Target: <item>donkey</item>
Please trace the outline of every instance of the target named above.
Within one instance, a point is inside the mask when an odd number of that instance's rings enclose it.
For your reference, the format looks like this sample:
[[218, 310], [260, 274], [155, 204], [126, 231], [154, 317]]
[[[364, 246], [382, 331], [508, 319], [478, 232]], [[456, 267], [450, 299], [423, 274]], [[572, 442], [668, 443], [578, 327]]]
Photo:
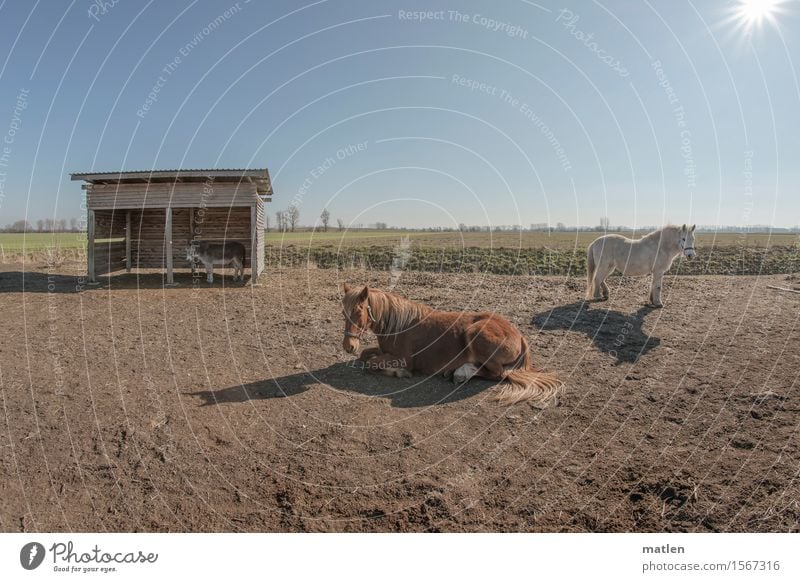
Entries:
[[687, 259], [695, 258], [694, 238], [695, 224], [688, 228], [685, 224], [681, 227], [667, 226], [646, 235], [637, 241], [617, 234], [609, 234], [598, 238], [591, 243], [587, 250], [587, 300], [608, 300], [610, 291], [604, 280], [616, 269], [626, 275], [634, 276], [652, 274], [652, 280], [649, 300], [651, 305], [658, 308], [663, 307], [661, 297], [662, 279], [676, 257], [682, 253]]
[[492, 399], [504, 404], [528, 401], [542, 409], [556, 399], [563, 385], [554, 374], [540, 371], [533, 367], [527, 341], [520, 331], [501, 315], [489, 312], [444, 312], [390, 293], [366, 287], [359, 291], [345, 284], [342, 302], [345, 324], [343, 347], [350, 354], [358, 351], [363, 336], [368, 329], [377, 335], [379, 347], [365, 348], [358, 357], [368, 371], [396, 377], [410, 377], [414, 371], [429, 375], [440, 374], [452, 378], [456, 384], [463, 384], [475, 376], [502, 382], [502, 387]]
[[244, 281], [245, 248], [242, 243], [236, 242], [213, 243], [207, 242], [199, 242], [186, 248], [186, 259], [192, 264], [192, 273], [194, 274], [197, 262], [201, 261], [205, 265], [208, 283], [213, 283], [213, 266], [231, 266], [234, 270], [234, 280]]

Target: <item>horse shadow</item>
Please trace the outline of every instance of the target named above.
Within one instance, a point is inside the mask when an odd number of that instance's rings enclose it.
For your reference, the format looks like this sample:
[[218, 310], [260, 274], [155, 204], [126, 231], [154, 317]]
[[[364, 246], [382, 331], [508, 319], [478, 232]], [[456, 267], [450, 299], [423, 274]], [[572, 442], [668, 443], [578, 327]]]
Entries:
[[592, 309], [592, 303], [582, 301], [560, 306], [533, 316], [532, 324], [542, 330], [561, 330], [581, 332], [587, 336], [599, 350], [614, 357], [617, 364], [636, 362], [651, 350], [660, 345], [661, 339], [650, 335], [642, 329], [645, 317], [654, 309], [645, 305], [632, 315], [600, 307]]
[[412, 408], [427, 407], [451, 403], [476, 396], [497, 383], [476, 378], [459, 386], [441, 376], [428, 376], [416, 375], [411, 378], [393, 378], [366, 372], [353, 361], [336, 363], [325, 368], [301, 372], [229, 387], [224, 389], [193, 392], [187, 395], [201, 398], [203, 406], [241, 403], [251, 401], [294, 397], [320, 385], [326, 385], [336, 390], [377, 398], [387, 398], [393, 408]]

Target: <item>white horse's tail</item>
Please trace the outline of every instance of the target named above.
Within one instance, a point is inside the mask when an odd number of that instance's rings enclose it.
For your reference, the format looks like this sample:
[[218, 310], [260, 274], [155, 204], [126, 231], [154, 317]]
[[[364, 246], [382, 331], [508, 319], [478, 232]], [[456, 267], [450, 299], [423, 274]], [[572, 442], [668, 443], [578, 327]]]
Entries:
[[594, 298], [594, 281], [596, 269], [597, 267], [594, 255], [594, 242], [589, 245], [587, 252], [587, 287], [586, 296], [588, 300]]

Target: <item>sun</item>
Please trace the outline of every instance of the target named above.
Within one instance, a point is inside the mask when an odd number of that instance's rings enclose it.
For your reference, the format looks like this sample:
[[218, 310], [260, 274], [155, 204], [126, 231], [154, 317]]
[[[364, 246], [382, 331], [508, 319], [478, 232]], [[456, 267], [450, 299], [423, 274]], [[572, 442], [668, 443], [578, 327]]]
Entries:
[[783, 0], [739, 0], [735, 10], [735, 14], [737, 19], [742, 26], [749, 30], [755, 27], [760, 27], [764, 22], [768, 22], [772, 24], [777, 24], [777, 17], [780, 11]]

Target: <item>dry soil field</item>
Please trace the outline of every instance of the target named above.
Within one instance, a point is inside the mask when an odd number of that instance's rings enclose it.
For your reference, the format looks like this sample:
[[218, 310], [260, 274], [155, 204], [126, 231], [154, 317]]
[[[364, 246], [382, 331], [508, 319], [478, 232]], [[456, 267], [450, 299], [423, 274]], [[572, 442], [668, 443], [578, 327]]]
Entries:
[[394, 290], [444, 309], [493, 309], [509, 317], [529, 337], [536, 363], [561, 374], [567, 386], [558, 406], [540, 412], [525, 404], [502, 409], [488, 401], [493, 385], [477, 380], [459, 388], [441, 378], [385, 379], [354, 369], [340, 349], [343, 328], [336, 285], [342, 280], [388, 287], [390, 273], [320, 269], [270, 269], [261, 287], [233, 285], [229, 279], [195, 290], [187, 273], [177, 277], [181, 287], [163, 289], [161, 275], [122, 276], [76, 293], [78, 266], [59, 268], [57, 276], [31, 265], [5, 265], [0, 276], [0, 400], [0, 531], [796, 531], [800, 529], [800, 396], [798, 392], [800, 295], [768, 290], [767, 285], [796, 285], [787, 275], [666, 277], [664, 310], [644, 308], [648, 281], [614, 278], [610, 303], [582, 305], [583, 281], [579, 278], [404, 272]]

